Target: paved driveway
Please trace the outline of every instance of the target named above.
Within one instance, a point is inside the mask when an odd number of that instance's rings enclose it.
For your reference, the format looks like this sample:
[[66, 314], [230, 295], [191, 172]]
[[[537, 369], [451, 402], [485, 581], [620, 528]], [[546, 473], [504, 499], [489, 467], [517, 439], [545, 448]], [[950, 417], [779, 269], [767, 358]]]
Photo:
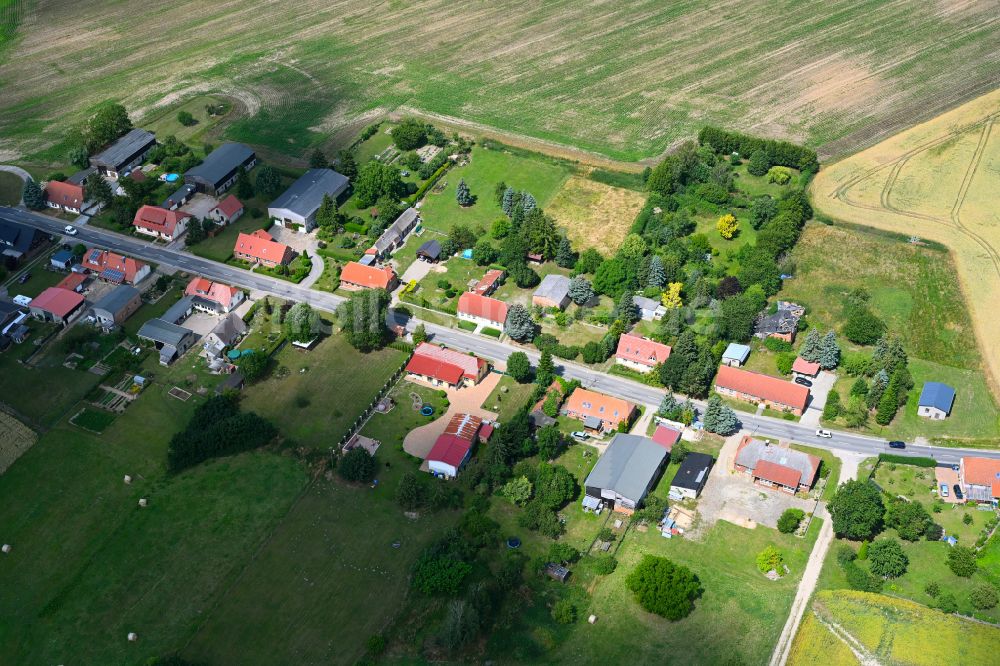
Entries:
[[743, 433], [737, 433], [726, 440], [698, 502], [698, 512], [700, 516], [699, 531], [706, 529], [720, 519], [752, 529], [758, 524], [776, 528], [778, 518], [788, 508], [799, 508], [807, 512], [814, 511], [815, 502], [789, 495], [780, 491], [757, 486], [747, 476], [733, 472], [732, 461]]
[[[403, 443], [404, 450], [414, 456], [425, 459], [439, 436], [443, 433], [452, 416], [457, 413], [467, 413], [491, 420], [497, 419], [497, 414], [480, 407], [499, 382], [501, 375], [490, 372], [482, 382], [475, 386], [456, 389], [445, 388], [449, 402], [449, 409], [439, 418], [428, 424], [414, 429], [407, 434]], [[424, 382], [409, 380], [421, 385], [430, 386]], [[401, 395], [400, 402], [405, 403], [406, 397]], [[420, 468], [426, 471], [426, 460]]]
[[312, 263], [311, 272], [299, 283], [301, 287], [309, 288], [320, 278], [324, 269], [324, 260], [318, 253], [318, 240], [313, 233], [302, 233], [274, 224], [268, 231], [276, 241], [288, 245], [298, 253], [307, 251]]
[[813, 386], [810, 388], [811, 400], [805, 412], [800, 420], [800, 423], [814, 427], [819, 427], [821, 415], [829, 393], [833, 387], [837, 379], [836, 374], [822, 370], [817, 377], [812, 380]]
[[197, 193], [189, 202], [180, 208], [180, 210], [188, 213], [200, 219], [208, 217], [210, 211], [216, 206], [218, 202], [215, 198], [203, 193]]

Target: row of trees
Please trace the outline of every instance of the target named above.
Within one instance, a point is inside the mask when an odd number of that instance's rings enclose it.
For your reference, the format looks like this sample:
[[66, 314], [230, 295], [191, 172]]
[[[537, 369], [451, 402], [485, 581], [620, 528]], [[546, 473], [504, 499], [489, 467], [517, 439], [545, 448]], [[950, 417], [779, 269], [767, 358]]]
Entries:
[[277, 428], [266, 419], [254, 413], [240, 411], [237, 395], [224, 394], [211, 397], [196, 408], [186, 427], [172, 437], [168, 446], [167, 457], [168, 469], [172, 472], [177, 472], [214, 457], [250, 450], [265, 445], [277, 436]]

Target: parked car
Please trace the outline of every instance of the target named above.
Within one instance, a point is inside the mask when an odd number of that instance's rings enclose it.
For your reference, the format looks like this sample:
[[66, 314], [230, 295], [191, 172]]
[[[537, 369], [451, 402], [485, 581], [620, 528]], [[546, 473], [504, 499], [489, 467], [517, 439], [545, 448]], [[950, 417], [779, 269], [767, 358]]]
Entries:
[[30, 271], [23, 273], [18, 279], [18, 283], [20, 284], [24, 284], [30, 279], [32, 275]]
[[809, 380], [805, 378], [801, 377], [796, 377], [794, 380], [795, 383], [806, 387], [812, 387], [813, 383]]
[[822, 429], [816, 429], [816, 437], [827, 438], [832, 438], [833, 436], [832, 432], [828, 430]]
[[72, 236], [77, 234], [77, 229], [71, 225], [67, 225], [64, 229], [65, 233]]
[[902, 441], [895, 440], [893, 441], [889, 441], [888, 444], [890, 448], [899, 449], [906, 449], [906, 444]]
[[589, 434], [585, 432], [581, 431], [575, 431], [571, 433], [571, 437], [579, 441], [585, 441], [589, 438]]
[[940, 486], [939, 493], [941, 497], [948, 497], [949, 493], [948, 488], [946, 483], [941, 483]]
[[955, 497], [960, 500], [963, 500], [964, 498], [960, 485], [956, 483], [953, 485], [953, 489]]

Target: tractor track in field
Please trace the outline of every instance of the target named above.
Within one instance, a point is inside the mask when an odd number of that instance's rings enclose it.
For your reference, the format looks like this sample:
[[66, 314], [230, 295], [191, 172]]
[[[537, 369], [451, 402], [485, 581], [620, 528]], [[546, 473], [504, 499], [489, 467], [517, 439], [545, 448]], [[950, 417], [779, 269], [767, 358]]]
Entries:
[[[994, 113], [983, 119], [961, 126], [935, 138], [922, 143], [889, 162], [867, 170], [853, 177], [835, 189], [831, 195], [849, 207], [874, 211], [889, 211], [902, 216], [948, 225], [972, 240], [986, 252], [999, 279], [1000, 277], [1000, 252], [984, 238], [961, 221], [960, 211], [980, 164], [992, 130], [993, 123], [1000, 113]], [[948, 218], [902, 209], [891, 203], [891, 192], [901, 171], [911, 158], [957, 137], [982, 125], [980, 137], [973, 155], [965, 171], [961, 185]], [[850, 199], [850, 190], [862, 182], [887, 169], [891, 169], [880, 194], [880, 205], [867, 204]]]

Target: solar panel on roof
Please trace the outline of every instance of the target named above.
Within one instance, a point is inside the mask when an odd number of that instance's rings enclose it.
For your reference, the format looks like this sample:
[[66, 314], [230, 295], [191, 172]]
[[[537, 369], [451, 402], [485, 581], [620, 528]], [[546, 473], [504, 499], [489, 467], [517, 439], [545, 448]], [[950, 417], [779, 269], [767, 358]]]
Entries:
[[88, 261], [93, 263], [98, 261], [102, 253], [102, 251], [98, 249], [93, 249], [88, 257]]
[[109, 281], [119, 283], [124, 281], [125, 275], [123, 271], [115, 269], [105, 269], [101, 274], [102, 279], [105, 279]]

